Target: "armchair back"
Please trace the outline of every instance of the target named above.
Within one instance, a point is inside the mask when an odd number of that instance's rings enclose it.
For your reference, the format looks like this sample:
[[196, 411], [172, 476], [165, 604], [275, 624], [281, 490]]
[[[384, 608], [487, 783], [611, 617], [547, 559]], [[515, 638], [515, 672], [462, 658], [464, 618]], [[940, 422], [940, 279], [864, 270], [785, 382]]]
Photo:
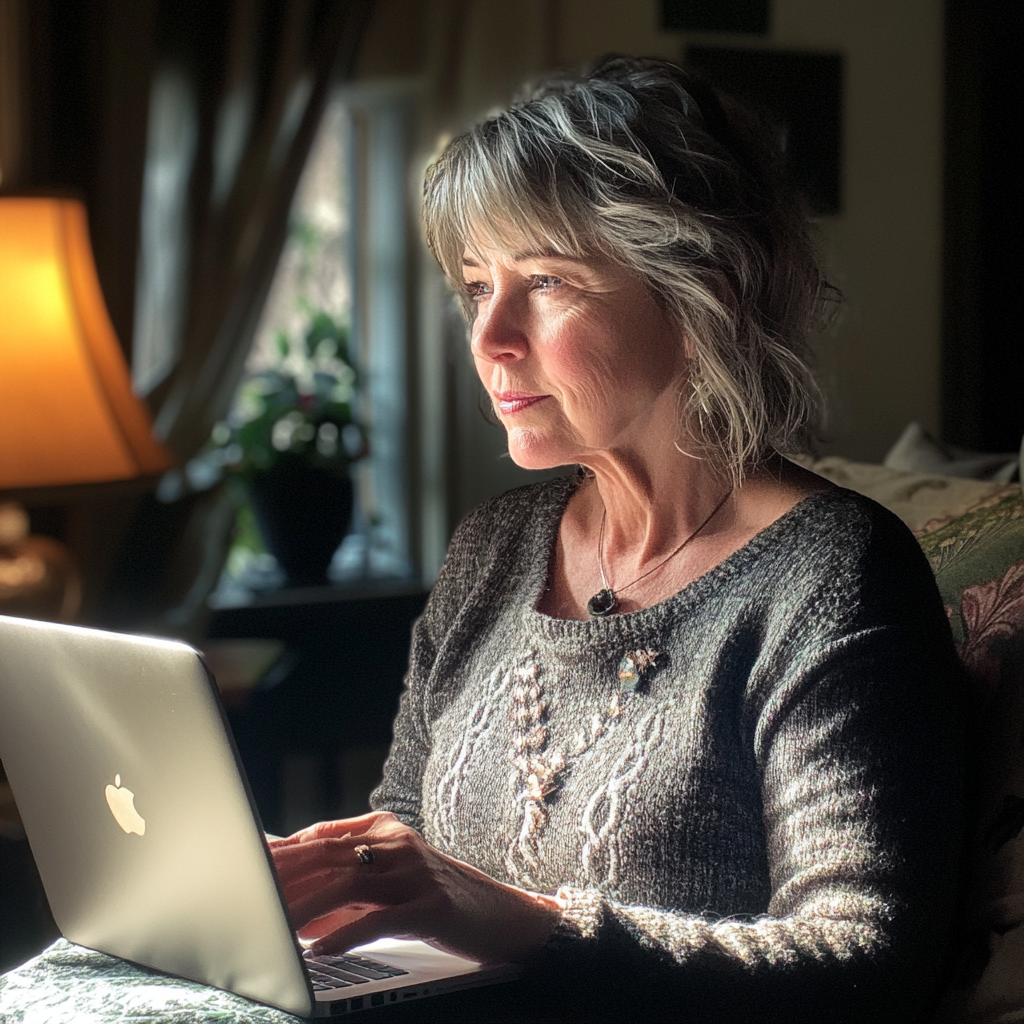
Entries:
[[868, 495], [900, 515], [915, 532], [932, 567], [968, 677], [971, 718], [969, 872], [964, 911], [956, 940], [956, 963], [934, 1024], [1007, 1024], [1024, 1021], [1024, 496], [1021, 487], [912, 474], [829, 458], [812, 467], [824, 476]]

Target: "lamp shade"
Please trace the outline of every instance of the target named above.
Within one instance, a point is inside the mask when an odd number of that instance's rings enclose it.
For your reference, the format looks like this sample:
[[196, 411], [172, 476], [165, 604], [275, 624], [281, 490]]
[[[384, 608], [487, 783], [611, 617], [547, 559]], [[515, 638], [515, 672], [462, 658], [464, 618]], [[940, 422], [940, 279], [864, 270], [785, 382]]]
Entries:
[[5, 197], [0, 198], [0, 490], [116, 481], [161, 473], [173, 464], [169, 454], [152, 435], [150, 414], [132, 391], [129, 373], [101, 293], [90, 244], [84, 205], [74, 199]]

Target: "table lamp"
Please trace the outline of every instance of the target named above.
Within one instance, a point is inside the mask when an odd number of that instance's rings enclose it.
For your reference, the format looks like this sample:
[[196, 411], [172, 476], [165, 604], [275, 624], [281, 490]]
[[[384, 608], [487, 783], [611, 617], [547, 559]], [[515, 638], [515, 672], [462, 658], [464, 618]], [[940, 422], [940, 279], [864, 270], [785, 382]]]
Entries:
[[[92, 256], [85, 210], [79, 201], [64, 198], [0, 196], [0, 492], [36, 492], [40, 489], [122, 481], [158, 475], [173, 465], [171, 457], [153, 435], [149, 413], [132, 391], [129, 371], [108, 314]], [[17, 557], [27, 581], [38, 577], [23, 561], [31, 552], [0, 545], [0, 559]], [[68, 617], [66, 604], [53, 617]], [[5, 575], [8, 583], [18, 575], [12, 570]]]

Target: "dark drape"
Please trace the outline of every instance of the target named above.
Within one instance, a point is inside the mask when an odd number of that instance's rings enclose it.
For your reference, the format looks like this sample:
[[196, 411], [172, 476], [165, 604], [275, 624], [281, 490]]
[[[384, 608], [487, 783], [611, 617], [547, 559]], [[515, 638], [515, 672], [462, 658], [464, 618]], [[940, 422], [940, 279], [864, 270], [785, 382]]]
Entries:
[[[25, 73], [22, 78], [23, 135], [16, 178], [5, 173], [4, 188], [73, 191], [86, 201], [100, 277], [116, 329], [129, 359], [138, 354], [136, 327], [147, 333], [153, 373], [138, 382], [169, 448], [183, 464], [200, 449], [231, 401], [286, 234], [289, 207], [332, 82], [348, 75], [372, 0], [75, 0], [25, 0], [19, 5]], [[231, 520], [215, 496], [191, 495], [169, 505], [149, 496], [99, 497], [68, 507], [65, 532], [80, 562], [86, 585], [85, 619], [123, 628], [151, 623], [177, 601], [194, 601], [210, 572], [211, 532], [225, 532]]]
[[352, 0], [236, 0], [228, 6], [201, 0], [161, 4], [156, 36], [165, 51], [160, 60], [179, 69], [196, 84], [198, 135], [188, 204], [190, 221], [186, 302], [180, 355], [167, 378], [149, 396], [162, 437], [179, 458], [188, 459], [207, 441], [212, 424], [224, 415], [230, 402], [286, 235], [289, 206], [321, 116], [332, 77], [351, 68], [360, 29], [369, 4]]
[[947, 0], [945, 7], [945, 123], [942, 438], [947, 442], [984, 452], [1016, 449], [1024, 432], [1024, 316], [1021, 303], [1010, 298], [1018, 291], [1024, 267], [1020, 238], [1024, 217], [1024, 83], [1020, 56], [1024, 41], [1024, 6], [1017, 0]]

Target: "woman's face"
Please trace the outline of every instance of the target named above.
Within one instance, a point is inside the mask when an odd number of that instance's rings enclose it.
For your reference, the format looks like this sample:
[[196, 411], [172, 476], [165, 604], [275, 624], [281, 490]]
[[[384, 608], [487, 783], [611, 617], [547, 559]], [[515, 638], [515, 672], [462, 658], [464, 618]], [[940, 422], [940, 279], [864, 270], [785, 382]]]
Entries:
[[466, 289], [474, 307], [470, 344], [476, 368], [508, 437], [510, 455], [520, 467], [538, 469], [576, 463], [594, 465], [604, 453], [630, 454], [676, 438], [677, 398], [687, 366], [681, 330], [666, 316], [639, 277], [615, 264], [541, 254], [509, 254], [475, 247], [466, 249], [463, 271]]

